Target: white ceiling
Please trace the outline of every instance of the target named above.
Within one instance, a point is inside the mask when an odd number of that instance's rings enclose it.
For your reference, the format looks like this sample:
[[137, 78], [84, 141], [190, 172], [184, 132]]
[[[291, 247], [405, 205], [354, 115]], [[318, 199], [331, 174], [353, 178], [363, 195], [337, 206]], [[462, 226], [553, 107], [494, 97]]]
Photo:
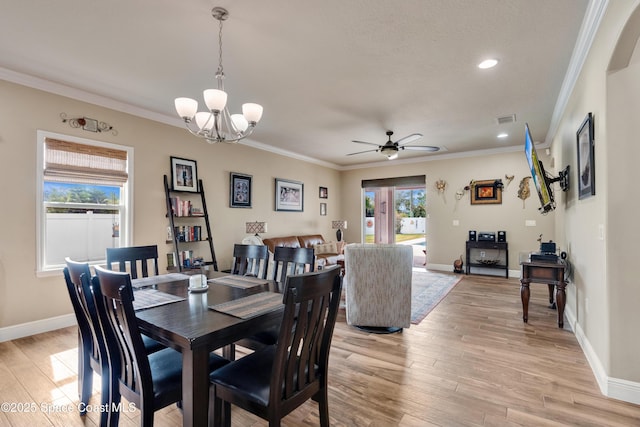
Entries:
[[[534, 140], [544, 141], [558, 113], [556, 106], [590, 0], [329, 0], [313, 2], [274, 0], [134, 0], [89, 1], [85, 0], [20, 0], [0, 3], [0, 78], [22, 82], [38, 81], [38, 86], [181, 127], [173, 106], [174, 97], [189, 96], [203, 104], [202, 90], [216, 86], [214, 76], [218, 63], [218, 24], [209, 13], [214, 5], [227, 8], [230, 14], [223, 31], [223, 59], [230, 110], [237, 113], [244, 102], [262, 103], [265, 113], [248, 144], [295, 153], [341, 168], [385, 160], [376, 152], [349, 157], [345, 154], [368, 149], [351, 139], [384, 144], [386, 130], [395, 131], [394, 140], [415, 132], [425, 136], [411, 145], [437, 145], [450, 154], [482, 150], [500, 150], [523, 146], [524, 122], [529, 122]], [[476, 65], [488, 56], [500, 59], [497, 67], [480, 71]], [[515, 114], [516, 123], [498, 126], [495, 118]], [[443, 155], [403, 151], [399, 158]], [[510, 135], [505, 139], [495, 138], [503, 130]]]

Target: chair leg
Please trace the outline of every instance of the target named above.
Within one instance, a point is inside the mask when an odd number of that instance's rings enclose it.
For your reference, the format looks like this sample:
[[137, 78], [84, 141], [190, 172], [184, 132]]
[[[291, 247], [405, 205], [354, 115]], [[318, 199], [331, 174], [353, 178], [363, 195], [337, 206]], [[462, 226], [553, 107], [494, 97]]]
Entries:
[[329, 417], [328, 400], [327, 389], [323, 388], [314, 396], [314, 400], [317, 400], [320, 420], [320, 427], [329, 427]]
[[80, 401], [83, 405], [83, 410], [80, 415], [85, 415], [86, 411], [84, 408], [87, 405], [92, 393], [93, 377], [93, 371], [90, 360], [91, 355], [89, 346], [83, 343], [79, 336], [78, 373], [78, 388]]

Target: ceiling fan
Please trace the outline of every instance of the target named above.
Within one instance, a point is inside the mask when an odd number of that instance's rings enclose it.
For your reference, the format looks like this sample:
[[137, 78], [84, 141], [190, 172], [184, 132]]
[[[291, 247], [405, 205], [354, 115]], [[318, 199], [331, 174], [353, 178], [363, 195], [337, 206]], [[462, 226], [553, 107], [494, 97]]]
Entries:
[[435, 146], [413, 146], [405, 145], [419, 139], [424, 135], [417, 133], [411, 134], [394, 142], [390, 139], [394, 131], [387, 131], [388, 141], [383, 145], [362, 141], [354, 140], [351, 142], [376, 146], [378, 148], [347, 154], [348, 156], [371, 152], [379, 152], [390, 160], [396, 159], [400, 150], [410, 150], [434, 152], [439, 151], [440, 148]]

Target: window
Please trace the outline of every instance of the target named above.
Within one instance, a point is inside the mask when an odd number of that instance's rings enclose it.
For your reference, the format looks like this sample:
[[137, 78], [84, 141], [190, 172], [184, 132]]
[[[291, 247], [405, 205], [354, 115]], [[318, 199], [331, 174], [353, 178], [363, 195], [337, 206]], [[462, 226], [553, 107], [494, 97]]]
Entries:
[[133, 148], [85, 139], [38, 131], [37, 228], [38, 273], [57, 271], [64, 267], [65, 257], [94, 264], [104, 263], [106, 247], [127, 246], [131, 240], [131, 208]]

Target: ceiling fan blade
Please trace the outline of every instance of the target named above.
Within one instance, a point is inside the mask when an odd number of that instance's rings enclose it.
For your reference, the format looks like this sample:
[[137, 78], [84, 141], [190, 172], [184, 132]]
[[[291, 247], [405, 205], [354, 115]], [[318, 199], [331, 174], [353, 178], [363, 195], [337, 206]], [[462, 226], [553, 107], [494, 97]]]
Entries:
[[397, 140], [394, 144], [401, 145], [410, 143], [419, 139], [422, 138], [423, 135], [419, 133], [416, 133], [409, 135], [400, 139], [401, 140]]
[[370, 145], [374, 146], [378, 146], [379, 148], [379, 144], [372, 143], [363, 141], [356, 140], [352, 140], [352, 142], [357, 143]]
[[440, 147], [432, 146], [405, 146], [398, 147], [404, 150], [405, 149], [409, 150], [422, 151], [435, 152], [440, 150]]
[[355, 155], [360, 154], [371, 152], [376, 152], [380, 150], [378, 149], [370, 149], [372, 150], [368, 150], [352, 153], [347, 154], [347, 156]]

